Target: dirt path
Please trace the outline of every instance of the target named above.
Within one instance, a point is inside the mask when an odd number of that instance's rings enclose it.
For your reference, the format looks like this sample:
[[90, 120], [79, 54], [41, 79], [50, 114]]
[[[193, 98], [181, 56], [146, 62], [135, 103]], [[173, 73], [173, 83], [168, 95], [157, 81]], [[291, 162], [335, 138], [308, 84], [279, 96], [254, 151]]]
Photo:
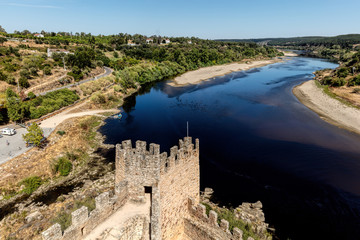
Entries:
[[314, 80], [310, 80], [300, 85], [295, 87], [293, 90], [294, 95], [306, 106], [318, 114], [321, 118], [330, 123], [337, 126], [360, 134], [360, 110], [352, 107], [347, 106], [339, 101], [330, 97], [324, 93], [322, 89], [317, 86], [316, 85]]
[[101, 239], [100, 237], [104, 232], [106, 230], [112, 229], [116, 229], [120, 230], [122, 226], [123, 223], [127, 220], [138, 215], [142, 215], [147, 216], [150, 218], [150, 194], [145, 194], [146, 203], [139, 205], [140, 204], [126, 203], [125, 205], [99, 225], [88, 235], [83, 239], [88, 240], [92, 240]]

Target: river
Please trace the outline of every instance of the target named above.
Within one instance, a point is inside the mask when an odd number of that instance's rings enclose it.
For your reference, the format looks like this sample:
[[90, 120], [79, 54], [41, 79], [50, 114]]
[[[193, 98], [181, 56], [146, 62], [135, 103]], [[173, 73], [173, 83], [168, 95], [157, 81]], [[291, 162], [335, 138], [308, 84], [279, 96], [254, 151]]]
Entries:
[[100, 131], [107, 137], [106, 143], [115, 144], [127, 139], [143, 140], [160, 144], [162, 151], [168, 151], [170, 147], [177, 144], [179, 138], [186, 136], [186, 122], [189, 121], [189, 135], [200, 140], [200, 162], [201, 188], [210, 187], [215, 190], [214, 199], [222, 205], [237, 206], [243, 202], [254, 202], [259, 200], [263, 203], [266, 221], [276, 229], [276, 236], [282, 239], [360, 239], [360, 136], [326, 123], [316, 114], [300, 103], [292, 93], [293, 87], [312, 78], [314, 71], [325, 68], [334, 68], [338, 65], [321, 59], [294, 57], [287, 61], [243, 72], [236, 72], [191, 86], [183, 87], [171, 87], [165, 81], [144, 87], [141, 92], [126, 99], [123, 108], [124, 112], [122, 120], [108, 119]]

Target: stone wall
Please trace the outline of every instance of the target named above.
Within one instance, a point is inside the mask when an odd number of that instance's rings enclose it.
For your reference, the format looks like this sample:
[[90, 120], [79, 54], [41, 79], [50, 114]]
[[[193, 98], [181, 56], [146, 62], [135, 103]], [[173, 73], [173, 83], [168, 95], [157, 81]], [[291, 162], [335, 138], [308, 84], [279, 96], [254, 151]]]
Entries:
[[[209, 217], [206, 213], [206, 209], [204, 205], [197, 203], [194, 199], [188, 198], [188, 209], [190, 217], [185, 220], [185, 224], [184, 233], [187, 239], [192, 239], [203, 240], [207, 239], [232, 240], [243, 240], [243, 232], [239, 229], [235, 227], [232, 234], [229, 230], [229, 224], [227, 220], [222, 219], [218, 225], [218, 217], [216, 212], [211, 210], [209, 213]], [[250, 237], [246, 240], [251, 240], [252, 238]]]
[[91, 232], [96, 226], [107, 218], [117, 210], [124, 205], [127, 200], [126, 187], [122, 191], [123, 195], [115, 195], [114, 197], [110, 197], [110, 192], [106, 192], [102, 194], [95, 198], [96, 208], [89, 213], [88, 208], [84, 206], [77, 210], [72, 213], [72, 222], [71, 226], [62, 233], [61, 228], [59, 224], [55, 224], [41, 234], [44, 240], [57, 240], [61, 239], [72, 240], [76, 240], [81, 239]]
[[199, 140], [196, 140], [196, 144], [195, 149], [191, 137], [189, 137], [179, 141], [179, 148], [176, 146], [172, 147], [170, 151], [170, 156], [165, 158], [165, 156], [161, 158], [161, 175], [159, 184], [160, 192], [161, 216], [161, 223], [162, 239], [167, 239], [171, 240], [175, 239], [184, 232], [184, 220], [188, 215], [188, 198], [190, 197], [198, 203], [200, 196], [199, 156]]

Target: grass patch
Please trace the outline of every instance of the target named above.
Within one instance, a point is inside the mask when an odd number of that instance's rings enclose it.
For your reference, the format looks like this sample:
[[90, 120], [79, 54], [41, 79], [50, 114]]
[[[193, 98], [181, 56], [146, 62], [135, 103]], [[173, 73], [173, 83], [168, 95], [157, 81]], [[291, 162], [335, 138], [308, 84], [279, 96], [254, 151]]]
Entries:
[[96, 132], [101, 123], [101, 121], [99, 117], [92, 116], [84, 119], [79, 123], [80, 127], [83, 131], [83, 133], [84, 137], [92, 148], [96, 148], [97, 147], [99, 143], [96, 141], [95, 142], [96, 133], [98, 132]]
[[61, 136], [63, 136], [66, 132], [62, 130], [58, 130], [60, 131], [57, 131], [57, 134]]
[[36, 176], [32, 176], [34, 177], [30, 177], [26, 178], [19, 183], [20, 186], [23, 185], [26, 187], [24, 189], [19, 192], [22, 193], [30, 194], [37, 190], [44, 182], [41, 178], [42, 177]]
[[60, 176], [68, 176], [70, 173], [72, 169], [73, 165], [71, 161], [66, 157], [64, 156], [65, 157], [61, 157], [55, 160], [52, 165], [52, 170], [54, 174], [59, 173]]

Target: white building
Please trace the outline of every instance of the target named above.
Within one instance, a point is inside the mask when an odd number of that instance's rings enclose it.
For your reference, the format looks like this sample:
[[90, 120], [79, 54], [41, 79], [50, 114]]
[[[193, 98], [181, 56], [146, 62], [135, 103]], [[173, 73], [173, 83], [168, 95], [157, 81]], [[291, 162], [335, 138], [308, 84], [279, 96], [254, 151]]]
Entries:
[[52, 49], [48, 48], [47, 51], [47, 55], [48, 57], [52, 57], [52, 54], [55, 53], [63, 53], [67, 55], [68, 54], [74, 54], [68, 51], [69, 50], [61, 49]]
[[44, 35], [42, 34], [34, 34], [34, 37], [43, 38], [44, 38]]

